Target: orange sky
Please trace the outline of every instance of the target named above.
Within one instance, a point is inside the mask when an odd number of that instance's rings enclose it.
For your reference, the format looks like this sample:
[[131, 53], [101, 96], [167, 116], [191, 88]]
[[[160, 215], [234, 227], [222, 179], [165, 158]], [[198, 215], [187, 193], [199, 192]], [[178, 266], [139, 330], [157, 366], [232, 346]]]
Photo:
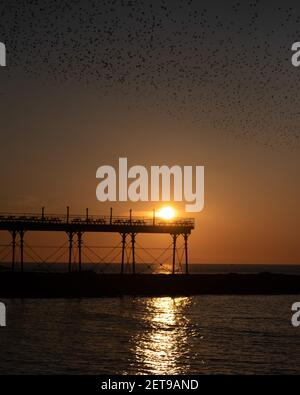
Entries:
[[[98, 166], [106, 164], [117, 166], [118, 157], [126, 156], [130, 165], [205, 165], [205, 210], [196, 214], [196, 228], [190, 240], [190, 257], [192, 262], [219, 263], [300, 263], [299, 234], [300, 215], [299, 204], [300, 189], [299, 182], [300, 157], [298, 152], [282, 147], [269, 147], [251, 140], [231, 137], [221, 133], [208, 122], [194, 124], [187, 118], [176, 119], [167, 115], [144, 110], [130, 109], [123, 103], [114, 103], [96, 100], [92, 93], [86, 92], [84, 97], [70, 88], [60, 96], [48, 89], [47, 94], [22, 91], [15, 101], [14, 111], [10, 106], [10, 97], [5, 105], [7, 111], [1, 126], [6, 128], [5, 149], [1, 156], [1, 211], [38, 211], [44, 204], [48, 212], [62, 212], [68, 204], [73, 213], [84, 213], [87, 206], [91, 213], [108, 214], [111, 204], [98, 203], [95, 192], [97, 184], [95, 174]], [[115, 214], [125, 214], [131, 207], [135, 215], [154, 208], [153, 203], [132, 203], [113, 204]], [[165, 240], [156, 242], [166, 246]], [[175, 204], [180, 212], [182, 206]], [[17, 144], [14, 136], [18, 136]]]

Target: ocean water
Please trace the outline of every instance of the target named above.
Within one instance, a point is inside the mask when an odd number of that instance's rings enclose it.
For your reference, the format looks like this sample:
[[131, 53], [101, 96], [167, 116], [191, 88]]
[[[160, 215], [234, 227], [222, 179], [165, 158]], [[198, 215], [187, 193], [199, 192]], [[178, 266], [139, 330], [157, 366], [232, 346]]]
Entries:
[[192, 297], [135, 297], [64, 300], [4, 299], [7, 309], [7, 327], [0, 327], [0, 374], [6, 374], [219, 374], [300, 374], [300, 328], [294, 328], [291, 324], [291, 305], [297, 300], [297, 296], [194, 296]]
[[[217, 264], [189, 264], [189, 272], [192, 274], [225, 274], [230, 273], [251, 274], [263, 272], [278, 273], [300, 275], [300, 264]], [[68, 263], [53, 263], [49, 262], [45, 263], [33, 263], [25, 262], [25, 271], [54, 272], [68, 272]], [[140, 263], [136, 263], [136, 272], [141, 273], [160, 273], [164, 274], [172, 272], [172, 262], [168, 264], [161, 265], [157, 263], [155, 264], [150, 263], [146, 264]], [[120, 273], [120, 263], [96, 263], [92, 264], [86, 263], [82, 263], [83, 270], [92, 270], [98, 273]], [[11, 263], [7, 262], [0, 265], [0, 271], [1, 267], [6, 270], [11, 270]], [[177, 266], [177, 272], [182, 273], [185, 269], [184, 264]], [[131, 265], [126, 263], [125, 271], [131, 273]], [[20, 270], [19, 264], [16, 265], [17, 270]], [[74, 270], [77, 270], [77, 265], [74, 265]]]

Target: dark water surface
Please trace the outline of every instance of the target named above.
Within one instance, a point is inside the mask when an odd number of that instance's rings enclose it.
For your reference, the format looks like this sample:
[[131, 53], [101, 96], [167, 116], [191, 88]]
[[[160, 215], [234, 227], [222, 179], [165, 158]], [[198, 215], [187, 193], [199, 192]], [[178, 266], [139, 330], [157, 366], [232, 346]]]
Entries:
[[15, 374], [101, 374], [105, 373], [140, 374], [148, 374], [223, 373], [227, 374], [240, 373], [244, 374], [257, 373], [275, 374], [282, 373], [300, 373], [300, 329], [291, 326], [291, 305], [300, 298], [296, 296], [194, 296], [192, 297], [134, 297], [72, 300], [28, 300], [10, 299], [2, 300], [7, 306], [7, 327], [0, 328], [0, 372]]

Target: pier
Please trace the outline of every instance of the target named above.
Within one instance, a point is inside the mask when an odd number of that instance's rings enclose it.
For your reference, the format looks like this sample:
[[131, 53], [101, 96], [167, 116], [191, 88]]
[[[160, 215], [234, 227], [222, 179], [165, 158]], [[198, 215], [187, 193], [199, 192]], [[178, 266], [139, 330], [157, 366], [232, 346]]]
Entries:
[[184, 270], [185, 274], [189, 274], [188, 257], [188, 240], [191, 233], [195, 226], [195, 222], [193, 218], [175, 218], [171, 220], [156, 218], [154, 210], [152, 217], [134, 217], [131, 210], [128, 216], [113, 216], [112, 208], [109, 216], [94, 215], [90, 215], [88, 209], [86, 209], [85, 215], [71, 215], [68, 207], [65, 214], [46, 214], [44, 207], [39, 214], [29, 213], [20, 214], [12, 213], [0, 213], [0, 231], [8, 231], [11, 236], [11, 269], [14, 273], [16, 269], [16, 248], [19, 247], [20, 265], [20, 271], [24, 272], [24, 251], [25, 247], [24, 243], [25, 237], [28, 232], [63, 232], [67, 235], [68, 249], [68, 271], [72, 272], [72, 254], [74, 249], [77, 248], [78, 271], [82, 271], [82, 251], [83, 235], [88, 232], [107, 233], [116, 233], [120, 235], [121, 241], [121, 252], [120, 273], [124, 274], [125, 255], [126, 249], [129, 246], [131, 250], [131, 262], [132, 274], [136, 274], [136, 238], [138, 234], [170, 234], [172, 242], [172, 274], [176, 274], [176, 260], [177, 242], [179, 237], [183, 237], [184, 247]]

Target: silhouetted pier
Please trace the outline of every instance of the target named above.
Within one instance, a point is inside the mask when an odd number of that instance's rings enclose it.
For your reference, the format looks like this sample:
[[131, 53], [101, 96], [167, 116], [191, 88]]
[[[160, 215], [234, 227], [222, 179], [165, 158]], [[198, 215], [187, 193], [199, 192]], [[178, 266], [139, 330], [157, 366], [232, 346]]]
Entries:
[[190, 218], [178, 218], [170, 220], [166, 220], [159, 218], [155, 218], [155, 211], [152, 217], [133, 217], [131, 211], [129, 216], [113, 216], [111, 211], [109, 216], [104, 216], [90, 215], [87, 208], [85, 215], [70, 215], [68, 207], [65, 215], [49, 214], [45, 214], [44, 208], [40, 214], [24, 213], [26, 214], [4, 213], [0, 214], [0, 230], [10, 232], [12, 238], [11, 247], [11, 267], [13, 272], [15, 271], [17, 239], [19, 240], [18, 245], [20, 249], [20, 263], [21, 271], [24, 272], [24, 238], [26, 233], [30, 231], [45, 231], [62, 232], [66, 233], [68, 240], [68, 271], [72, 271], [72, 250], [77, 247], [78, 257], [78, 270], [81, 271], [82, 267], [82, 237], [84, 233], [91, 232], [100, 232], [118, 233], [121, 237], [122, 254], [121, 261], [121, 273], [124, 273], [124, 265], [125, 251], [128, 237], [130, 237], [132, 274], [135, 274], [135, 268], [136, 262], [135, 251], [136, 237], [139, 233], [158, 234], [170, 234], [172, 238], [172, 274], [175, 274], [176, 258], [176, 245], [178, 237], [182, 236], [184, 241], [185, 273], [188, 274], [188, 238], [194, 228], [194, 219]]

